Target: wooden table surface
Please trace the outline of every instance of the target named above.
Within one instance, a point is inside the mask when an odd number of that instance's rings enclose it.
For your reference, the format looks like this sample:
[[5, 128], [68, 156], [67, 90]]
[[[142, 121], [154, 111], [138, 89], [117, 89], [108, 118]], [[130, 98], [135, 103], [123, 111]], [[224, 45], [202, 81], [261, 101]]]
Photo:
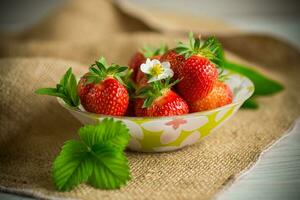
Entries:
[[[300, 18], [299, 5], [291, 1], [269, 0], [262, 1], [260, 0], [212, 0], [208, 1], [202, 0], [191, 0], [187, 1], [181, 0], [167, 0], [163, 1], [159, 0], [146, 1], [140, 0], [130, 0], [131, 2], [141, 6], [145, 6], [149, 8], [171, 10], [184, 13], [189, 13], [199, 17], [204, 16], [219, 18], [244, 30], [255, 32], [271, 33], [288, 41], [299, 47], [300, 47]], [[300, 199], [300, 117], [295, 123], [294, 127], [287, 131], [287, 136], [282, 139], [271, 147], [268, 151], [263, 154], [258, 162], [248, 172], [244, 174], [236, 181], [217, 196], [217, 200], [248, 199], [278, 200], [285, 199]], [[3, 1], [0, 10], [0, 30], [19, 30], [37, 22], [41, 18], [63, 3], [63, 1], [55, 0], [30, 0], [24, 1], [10, 0]], [[0, 193], [0, 200], [28, 200], [33, 198], [4, 193]]]

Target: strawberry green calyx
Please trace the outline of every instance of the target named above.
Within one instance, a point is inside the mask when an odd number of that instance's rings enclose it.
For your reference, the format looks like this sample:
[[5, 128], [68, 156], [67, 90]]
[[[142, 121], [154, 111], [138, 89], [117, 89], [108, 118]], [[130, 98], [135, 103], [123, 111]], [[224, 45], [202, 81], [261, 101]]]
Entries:
[[179, 82], [181, 80], [176, 80], [171, 82], [171, 77], [168, 78], [163, 80], [161, 80], [155, 81], [148, 84], [147, 86], [143, 87], [137, 91], [136, 98], [140, 98], [145, 99], [143, 104], [142, 108], [146, 108], [151, 106], [154, 101], [158, 98], [164, 95], [165, 91], [167, 91], [173, 86]]
[[201, 40], [200, 37], [195, 38], [192, 32], [190, 32], [189, 35], [189, 44], [185, 44], [181, 42], [178, 43], [176, 49], [175, 47], [175, 51], [179, 54], [183, 55], [186, 59], [193, 55], [199, 55], [205, 57], [215, 64], [217, 66], [221, 66], [224, 54], [223, 56], [223, 50], [221, 45], [217, 38], [213, 36], [209, 36], [207, 40]]
[[56, 85], [56, 88], [41, 88], [35, 91], [36, 94], [45, 95], [55, 96], [60, 98], [67, 104], [72, 107], [78, 107], [80, 103], [79, 97], [77, 93], [77, 82], [75, 76], [72, 72], [72, 68], [69, 68], [60, 81], [60, 83]]
[[89, 73], [84, 76], [88, 79], [87, 80], [85, 83], [86, 84], [94, 83], [94, 84], [98, 83], [103, 80], [109, 76], [110, 76], [118, 80], [121, 84], [125, 85], [121, 77], [125, 76], [126, 74], [126, 72], [124, 71], [128, 70], [128, 67], [124, 66], [120, 66], [115, 64], [108, 65], [105, 58], [103, 57], [100, 58], [100, 59], [90, 66], [89, 71]]
[[122, 77], [122, 81], [123, 81], [125, 87], [126, 87], [129, 94], [129, 96], [131, 99], [134, 95], [136, 90], [136, 86], [132, 79], [133, 69], [129, 69], [125, 71]]
[[161, 44], [159, 48], [156, 48], [148, 46], [143, 47], [140, 51], [143, 55], [146, 58], [150, 58], [156, 56], [160, 56], [164, 54], [168, 51], [168, 46], [165, 44]]

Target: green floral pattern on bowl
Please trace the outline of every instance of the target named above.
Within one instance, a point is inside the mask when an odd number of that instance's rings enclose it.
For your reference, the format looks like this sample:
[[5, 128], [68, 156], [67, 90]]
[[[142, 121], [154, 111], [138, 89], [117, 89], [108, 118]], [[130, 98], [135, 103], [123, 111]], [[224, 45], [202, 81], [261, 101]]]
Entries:
[[78, 109], [71, 108], [64, 104], [62, 100], [58, 99], [59, 103], [66, 108], [79, 120], [84, 124], [93, 124], [98, 122], [107, 117], [112, 117], [124, 122], [130, 130], [131, 138], [128, 148], [135, 151], [148, 152], [163, 152], [176, 150], [195, 143], [209, 134], [233, 116], [243, 103], [246, 100], [254, 93], [254, 84], [246, 77], [236, 73], [226, 71], [227, 75], [226, 82], [232, 90], [234, 98], [231, 104], [208, 111], [193, 113], [185, 115], [168, 117], [150, 117], [146, 118], [136, 117], [119, 117], [99, 115], [87, 112], [82, 108]]

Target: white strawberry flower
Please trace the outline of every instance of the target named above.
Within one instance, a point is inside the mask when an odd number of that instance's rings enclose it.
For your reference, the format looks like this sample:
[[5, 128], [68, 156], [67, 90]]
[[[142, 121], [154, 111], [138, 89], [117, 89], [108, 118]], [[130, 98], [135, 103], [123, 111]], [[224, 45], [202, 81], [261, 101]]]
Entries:
[[169, 77], [172, 77], [174, 74], [173, 70], [170, 67], [170, 63], [168, 62], [162, 62], [162, 64], [159, 60], [155, 59], [151, 60], [148, 58], [146, 61], [146, 63], [143, 63], [140, 67], [141, 71], [146, 74], [149, 74], [150, 76], [150, 80], [149, 78], [148, 83], [159, 80], [165, 79]]

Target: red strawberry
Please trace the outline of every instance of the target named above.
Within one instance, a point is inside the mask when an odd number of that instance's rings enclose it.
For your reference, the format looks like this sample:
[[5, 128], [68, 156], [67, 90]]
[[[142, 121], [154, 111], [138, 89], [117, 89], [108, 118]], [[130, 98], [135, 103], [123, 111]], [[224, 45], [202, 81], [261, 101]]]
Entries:
[[198, 38], [194, 38], [191, 32], [189, 45], [181, 43], [179, 43], [175, 50], [178, 53], [184, 55], [186, 59], [181, 68], [179, 72], [178, 78], [182, 80], [179, 83], [177, 88], [179, 93], [183, 98], [189, 102], [193, 102], [201, 99], [206, 97], [210, 93], [213, 88], [213, 86], [218, 79], [218, 71], [215, 64], [218, 59], [219, 50], [221, 47], [218, 41], [213, 37], [208, 38], [206, 41], [202, 41]]
[[136, 78], [135, 80], [137, 88], [141, 88], [147, 85], [147, 82], [148, 80], [145, 74], [139, 69], [137, 73]]
[[128, 65], [132, 70], [133, 68], [133, 74], [132, 76], [133, 80], [136, 80], [136, 77], [139, 70], [140, 65], [145, 62], [146, 59], [143, 53], [139, 52], [136, 52], [130, 60]]
[[196, 101], [189, 104], [190, 106], [190, 111], [192, 112], [196, 112], [208, 110], [216, 108], [222, 106], [232, 103], [233, 97], [232, 91], [231, 90], [225, 83], [218, 81], [217, 81], [214, 86], [213, 89], [209, 95], [204, 98]]
[[150, 83], [146, 86], [142, 88], [137, 91], [137, 96], [138, 98], [135, 103], [135, 114], [138, 116], [147, 116], [151, 117], [158, 116], [169, 116], [187, 114], [189, 111], [187, 103], [178, 95], [173, 91], [169, 89], [179, 81], [177, 81], [170, 83], [171, 78], [170, 77], [165, 80], [160, 80]]
[[107, 66], [105, 59], [101, 58], [95, 65], [90, 66], [90, 72], [84, 75], [80, 80], [78, 84], [77, 91], [81, 101], [82, 105], [87, 111], [100, 114], [120, 116], [124, 115], [126, 111], [128, 106], [129, 96], [127, 90], [121, 83], [123, 81], [119, 78], [128, 67], [122, 67], [115, 65]]
[[190, 102], [198, 100], [203, 98], [207, 96], [211, 91], [215, 82], [218, 78], [218, 72], [214, 64], [204, 57], [194, 55], [187, 59], [182, 66], [181, 71], [179, 77], [182, 80], [178, 84], [177, 88], [179, 92], [183, 98]]
[[177, 79], [181, 68], [185, 60], [184, 56], [179, 54], [174, 51], [176, 50], [169, 50], [162, 56], [160, 60], [162, 61], [166, 61], [170, 62], [171, 68], [174, 72], [174, 78]]
[[127, 112], [126, 110], [125, 116], [135, 116], [134, 105], [135, 107], [135, 102], [131, 99], [130, 98], [128, 105]]
[[163, 95], [160, 97], [156, 98], [153, 102], [150, 107], [143, 108], [143, 104], [145, 103], [145, 99], [138, 99], [136, 100], [135, 109], [135, 114], [138, 116], [158, 117], [159, 116], [170, 116], [186, 114], [189, 112], [188, 106], [186, 102], [179, 96], [174, 92], [170, 90], [166, 90], [168, 91], [164, 91]]

